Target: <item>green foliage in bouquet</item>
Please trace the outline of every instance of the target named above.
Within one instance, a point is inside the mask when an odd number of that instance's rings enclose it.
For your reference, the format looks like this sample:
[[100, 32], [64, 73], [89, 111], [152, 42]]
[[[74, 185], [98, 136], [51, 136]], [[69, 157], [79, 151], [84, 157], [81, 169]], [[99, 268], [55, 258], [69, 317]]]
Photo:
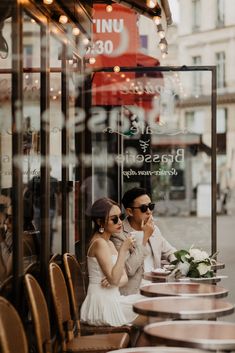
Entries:
[[192, 278], [210, 278], [214, 276], [214, 272], [211, 268], [214, 256], [209, 256], [207, 252], [202, 250], [191, 247], [188, 251], [183, 249], [179, 250], [174, 253], [176, 259], [170, 263], [176, 266], [174, 267], [179, 270], [183, 276], [186, 276]]

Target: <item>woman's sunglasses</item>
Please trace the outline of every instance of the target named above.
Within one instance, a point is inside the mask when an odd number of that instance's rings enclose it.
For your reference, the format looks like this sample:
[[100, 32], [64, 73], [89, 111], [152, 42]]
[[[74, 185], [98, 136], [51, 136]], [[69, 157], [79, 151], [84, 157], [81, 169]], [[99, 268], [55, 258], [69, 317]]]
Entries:
[[147, 204], [143, 204], [137, 207], [131, 207], [131, 209], [141, 209], [139, 210], [143, 213], [146, 213], [148, 209], [151, 211], [154, 209], [155, 205], [154, 203], [148, 203], [150, 204], [145, 205]]
[[110, 217], [113, 223], [116, 224], [118, 223], [119, 219], [122, 221], [125, 219], [125, 214], [122, 214], [118, 216], [117, 215], [113, 216]]

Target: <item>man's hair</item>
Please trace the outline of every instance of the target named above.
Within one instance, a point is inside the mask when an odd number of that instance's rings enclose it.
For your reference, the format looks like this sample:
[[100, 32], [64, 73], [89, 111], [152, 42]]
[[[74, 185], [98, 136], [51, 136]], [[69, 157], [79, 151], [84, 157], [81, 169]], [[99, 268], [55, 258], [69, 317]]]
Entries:
[[143, 195], [149, 195], [146, 189], [138, 187], [135, 187], [125, 192], [122, 198], [122, 203], [125, 209], [131, 206], [132, 206], [134, 200], [139, 197]]

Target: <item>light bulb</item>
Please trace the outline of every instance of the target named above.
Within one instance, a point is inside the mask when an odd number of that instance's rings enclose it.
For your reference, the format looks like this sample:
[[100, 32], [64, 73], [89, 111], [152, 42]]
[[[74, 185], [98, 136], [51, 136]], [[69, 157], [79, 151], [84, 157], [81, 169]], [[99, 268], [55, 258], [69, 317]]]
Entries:
[[165, 32], [166, 31], [162, 30], [158, 32], [160, 38], [163, 39], [165, 36]]
[[96, 58], [92, 57], [89, 58], [89, 62], [92, 66], [92, 64], [95, 64], [96, 60]]
[[61, 15], [59, 18], [59, 22], [62, 24], [66, 24], [68, 21], [68, 17], [64, 15]]
[[43, 3], [49, 5], [53, 3], [53, 0], [43, 0]]
[[158, 25], [157, 26], [157, 30], [160, 38], [163, 39], [165, 36], [165, 31], [163, 29], [162, 25], [160, 24]]
[[106, 12], [110, 13], [110, 11], [111, 13], [113, 9], [112, 5], [107, 5], [106, 8]]
[[147, 0], [146, 3], [146, 5], [150, 8], [155, 8], [157, 5], [157, 0]]
[[164, 43], [160, 43], [159, 46], [161, 50], [165, 50], [166, 48], [166, 44]]
[[163, 39], [161, 39], [159, 43], [159, 46], [162, 52], [163, 51], [167, 48], [167, 43], [164, 37]]
[[76, 36], [80, 34], [80, 29], [78, 27], [74, 27], [72, 30], [72, 33]]
[[157, 26], [158, 25], [161, 23], [161, 17], [159, 16], [155, 16], [154, 15], [153, 20]]
[[120, 72], [120, 67], [118, 66], [114, 66], [113, 71], [117, 73]]
[[89, 43], [89, 40], [86, 36], [83, 40], [83, 43], [86, 47]]

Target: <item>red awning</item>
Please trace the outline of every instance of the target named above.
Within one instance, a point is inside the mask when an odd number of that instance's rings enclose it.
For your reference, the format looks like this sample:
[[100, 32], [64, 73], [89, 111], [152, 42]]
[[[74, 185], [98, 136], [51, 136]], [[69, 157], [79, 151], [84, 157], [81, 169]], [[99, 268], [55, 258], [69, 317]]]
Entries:
[[160, 65], [160, 63], [158, 59], [150, 56], [143, 53], [126, 53], [119, 56], [114, 56], [116, 57], [109, 56], [99, 55], [98, 60], [99, 60], [99, 64], [98, 66], [96, 62], [96, 66], [101, 67], [108, 67], [112, 68], [114, 65], [113, 63], [115, 58], [115, 66], [118, 61], [118, 65], [121, 67], [133, 67], [138, 66], [151, 67], [155, 67]]
[[[146, 72], [143, 68], [143, 72], [134, 73], [136, 72], [98, 72], [94, 73], [92, 88], [93, 105], [114, 105], [118, 106], [123, 105], [136, 105], [141, 106], [147, 109], [152, 109], [152, 100], [159, 95], [158, 91], [156, 87], [163, 84], [162, 81], [162, 73], [158, 72]], [[160, 64], [157, 59], [142, 53], [136, 53], [132, 54], [125, 54], [119, 57], [118, 58], [118, 63], [120, 67], [129, 67], [133, 68], [138, 67], [152, 67], [153, 69]], [[111, 57], [105, 57], [104, 61], [107, 67], [113, 68]], [[117, 62], [117, 57], [115, 57], [115, 62]], [[102, 63], [102, 55], [100, 59]]]

